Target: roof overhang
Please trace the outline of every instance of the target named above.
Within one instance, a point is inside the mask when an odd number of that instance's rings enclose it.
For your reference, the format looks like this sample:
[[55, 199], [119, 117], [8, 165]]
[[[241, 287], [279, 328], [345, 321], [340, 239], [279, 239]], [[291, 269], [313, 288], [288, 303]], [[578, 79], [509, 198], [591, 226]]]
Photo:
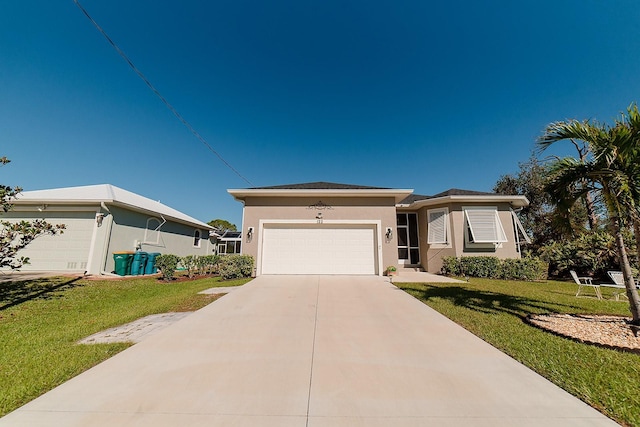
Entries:
[[446, 203], [508, 203], [515, 208], [519, 208], [529, 206], [529, 201], [525, 196], [517, 195], [499, 195], [452, 195], [415, 201], [410, 204], [399, 204], [398, 207], [415, 208], [438, 205]]
[[334, 197], [357, 198], [393, 198], [396, 204], [414, 192], [412, 189], [228, 189], [228, 193], [232, 195], [237, 200], [243, 202], [250, 197], [294, 197], [298, 198], [307, 197]]
[[[22, 199], [18, 198], [9, 202], [15, 208], [11, 210], [20, 211], [34, 210], [59, 212], [68, 210], [99, 211], [102, 205], [109, 206], [114, 206], [156, 217], [161, 217], [172, 220], [170, 221], [191, 226], [195, 226], [209, 230], [213, 230], [213, 228], [207, 224], [194, 219], [192, 221], [185, 218], [180, 218], [171, 214], [157, 211], [111, 199], [86, 199], [82, 200], [74, 199], [58, 199], [54, 198], [50, 199], [44, 198], [38, 199], [26, 198]], [[42, 206], [47, 207], [44, 209], [38, 209]]]

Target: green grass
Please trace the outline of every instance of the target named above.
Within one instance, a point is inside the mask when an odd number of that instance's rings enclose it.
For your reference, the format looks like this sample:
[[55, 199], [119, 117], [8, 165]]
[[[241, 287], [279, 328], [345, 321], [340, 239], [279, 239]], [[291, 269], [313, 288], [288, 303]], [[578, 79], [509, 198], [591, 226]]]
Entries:
[[420, 284], [396, 283], [396, 285], [491, 344], [620, 423], [640, 427], [640, 354], [618, 351], [580, 343], [548, 333], [527, 324], [523, 320], [528, 314], [551, 313], [579, 313], [619, 315], [630, 317], [627, 302], [603, 301], [588, 297], [575, 297], [576, 285], [562, 282], [551, 281], [543, 283], [508, 281], [472, 278], [469, 283], [454, 284], [450, 283]]
[[216, 297], [207, 295], [197, 295], [199, 291], [213, 287], [241, 285], [249, 280], [221, 282], [217, 277], [184, 282], [166, 283], [153, 278], [139, 278], [128, 280], [98, 281], [64, 278], [54, 278], [22, 282], [0, 283], [0, 416], [6, 414], [76, 375], [127, 348], [131, 344], [111, 344], [77, 345], [77, 341], [96, 332], [126, 323], [147, 315], [173, 311], [189, 311], [197, 309], [213, 301]]

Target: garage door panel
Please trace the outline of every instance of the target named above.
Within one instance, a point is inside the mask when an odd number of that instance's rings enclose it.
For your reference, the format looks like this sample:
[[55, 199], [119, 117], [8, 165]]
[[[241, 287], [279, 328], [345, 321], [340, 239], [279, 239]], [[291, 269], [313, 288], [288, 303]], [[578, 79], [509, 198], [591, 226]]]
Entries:
[[349, 228], [341, 227], [292, 227], [267, 228], [263, 229], [262, 257], [262, 274], [376, 274], [375, 230], [372, 226], [366, 227]]
[[[38, 218], [43, 219], [52, 224], [64, 224], [66, 228], [63, 233], [55, 236], [46, 235], [39, 237], [18, 253], [18, 256], [24, 256], [30, 258], [30, 264], [25, 264], [20, 270], [25, 271], [47, 270], [52, 271], [82, 271], [87, 267], [88, 256], [95, 219], [95, 212], [83, 212], [65, 213], [61, 215], [46, 212], [30, 217], [22, 213], [23, 218], [30, 221]], [[13, 222], [19, 219], [8, 219]]]

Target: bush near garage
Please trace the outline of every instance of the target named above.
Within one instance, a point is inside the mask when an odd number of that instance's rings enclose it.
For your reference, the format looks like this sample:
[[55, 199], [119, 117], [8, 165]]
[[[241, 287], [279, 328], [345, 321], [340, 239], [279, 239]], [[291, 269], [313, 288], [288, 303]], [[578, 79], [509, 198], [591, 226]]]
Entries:
[[456, 257], [450, 256], [443, 258], [443, 263], [442, 272], [447, 275], [458, 276], [465, 276], [498, 279], [535, 281], [533, 280], [546, 280], [548, 272], [548, 264], [536, 257], [529, 257], [518, 259], [506, 259], [502, 260], [496, 257], [485, 256], [463, 257]]
[[254, 261], [253, 257], [248, 255], [225, 255], [220, 257], [218, 265], [220, 276], [224, 279], [232, 279], [245, 277], [249, 277], [253, 274]]
[[202, 275], [216, 273], [218, 264], [220, 257], [219, 255], [205, 255], [203, 256], [199, 256], [196, 261], [198, 273]]
[[164, 280], [172, 280], [173, 278], [180, 259], [178, 256], [171, 254], [163, 254], [156, 257], [156, 266], [161, 272]]

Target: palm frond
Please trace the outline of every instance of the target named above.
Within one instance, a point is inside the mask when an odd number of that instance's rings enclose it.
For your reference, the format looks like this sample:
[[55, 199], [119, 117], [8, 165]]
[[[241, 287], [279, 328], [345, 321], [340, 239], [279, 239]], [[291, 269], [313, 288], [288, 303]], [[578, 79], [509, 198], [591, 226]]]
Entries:
[[586, 142], [590, 145], [595, 142], [604, 137], [604, 129], [600, 126], [589, 121], [570, 120], [570, 121], [555, 122], [548, 125], [543, 134], [537, 140], [537, 144], [539, 151], [543, 151], [553, 144], [559, 141], [568, 139], [581, 140]]

